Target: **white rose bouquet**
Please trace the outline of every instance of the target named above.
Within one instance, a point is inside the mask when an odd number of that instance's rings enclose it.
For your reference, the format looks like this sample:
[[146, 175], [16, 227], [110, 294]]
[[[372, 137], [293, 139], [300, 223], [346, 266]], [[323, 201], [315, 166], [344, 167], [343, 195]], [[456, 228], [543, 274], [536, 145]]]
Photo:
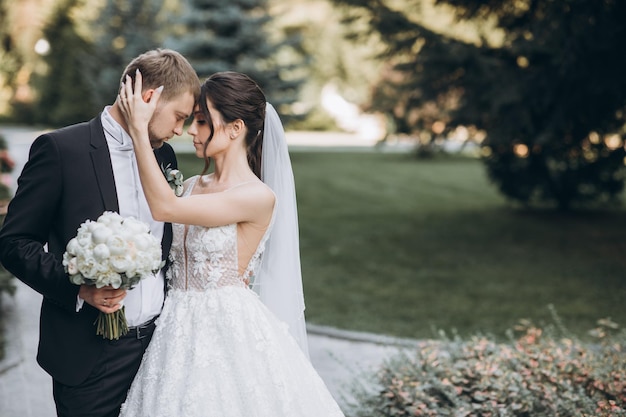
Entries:
[[[125, 218], [114, 212], [104, 212], [96, 221], [88, 220], [81, 224], [75, 237], [68, 242], [63, 258], [63, 265], [71, 282], [77, 285], [86, 284], [101, 288], [109, 285], [115, 288], [131, 289], [142, 279], [155, 273], [163, 266], [161, 246], [157, 238], [151, 234], [148, 224], [132, 218]], [[123, 307], [114, 313], [106, 314], [101, 312], [98, 317], [96, 334], [110, 340], [117, 339], [128, 332], [128, 328]]]

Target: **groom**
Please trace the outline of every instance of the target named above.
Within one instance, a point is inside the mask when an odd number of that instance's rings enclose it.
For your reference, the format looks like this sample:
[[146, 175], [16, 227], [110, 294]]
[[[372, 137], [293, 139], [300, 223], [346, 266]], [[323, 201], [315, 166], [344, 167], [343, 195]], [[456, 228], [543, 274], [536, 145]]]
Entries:
[[[81, 223], [88, 219], [95, 220], [105, 211], [115, 211], [126, 217], [134, 217], [149, 224], [152, 233], [162, 240], [163, 256], [167, 255], [171, 242], [171, 225], [153, 221], [140, 184], [131, 140], [117, 101], [92, 120], [41, 135], [32, 145], [29, 158], [18, 181], [18, 187], [0, 233], [0, 261], [14, 275], [43, 296], [41, 308], [38, 364], [53, 377], [53, 391], [58, 417], [116, 417], [141, 360], [154, 328], [154, 321], [160, 312], [164, 297], [164, 279], [162, 271], [144, 280], [130, 291], [72, 285], [61, 263], [67, 242], [74, 236]], [[144, 80], [143, 97], [147, 101], [159, 86], [166, 87], [149, 126], [150, 136], [156, 158], [161, 165], [176, 168], [177, 164], [173, 149], [165, 142], [174, 135], [181, 135], [184, 121], [192, 114], [195, 101], [199, 94], [199, 80], [193, 68], [183, 56], [172, 50], [159, 49], [149, 51], [135, 58], [124, 70], [122, 80], [140, 70]], [[105, 340], [96, 334], [94, 323], [99, 312], [110, 313], [120, 308], [123, 299], [130, 332], [117, 340]]]

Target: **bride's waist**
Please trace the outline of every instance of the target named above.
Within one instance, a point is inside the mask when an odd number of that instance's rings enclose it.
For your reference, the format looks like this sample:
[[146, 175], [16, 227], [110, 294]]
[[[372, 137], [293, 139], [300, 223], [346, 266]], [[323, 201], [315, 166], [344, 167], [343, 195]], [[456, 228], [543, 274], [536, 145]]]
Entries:
[[200, 294], [210, 292], [217, 292], [225, 290], [249, 290], [249, 288], [246, 284], [242, 282], [237, 283], [219, 284], [195, 284], [175, 283], [171, 284], [168, 288], [168, 295], [172, 292], [176, 292], [196, 294]]

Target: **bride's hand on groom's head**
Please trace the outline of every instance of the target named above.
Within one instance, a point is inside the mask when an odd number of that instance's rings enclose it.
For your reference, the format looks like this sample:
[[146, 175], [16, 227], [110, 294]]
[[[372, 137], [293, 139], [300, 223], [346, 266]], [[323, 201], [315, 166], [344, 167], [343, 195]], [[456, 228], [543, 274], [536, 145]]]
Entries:
[[127, 291], [122, 289], [116, 289], [110, 286], [99, 288], [93, 285], [81, 285], [79, 291], [79, 297], [83, 299], [84, 301], [105, 314], [112, 313], [118, 310], [122, 307], [121, 301], [125, 298]]
[[134, 80], [127, 74], [125, 80], [122, 84], [118, 96], [118, 100], [120, 109], [126, 121], [133, 140], [137, 140], [143, 133], [147, 134], [148, 125], [154, 113], [163, 90], [163, 86], [153, 89], [148, 89], [142, 92], [143, 86], [143, 82], [141, 72], [137, 69]]

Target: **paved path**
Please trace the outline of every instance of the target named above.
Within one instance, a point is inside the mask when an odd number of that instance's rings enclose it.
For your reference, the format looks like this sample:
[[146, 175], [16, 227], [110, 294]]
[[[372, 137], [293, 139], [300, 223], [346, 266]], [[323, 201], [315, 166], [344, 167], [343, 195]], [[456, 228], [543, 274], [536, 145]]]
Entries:
[[[35, 362], [38, 337], [38, 319], [41, 296], [17, 280], [18, 289], [14, 297], [2, 296], [2, 313], [7, 318], [5, 334], [8, 341], [4, 360], [0, 362], [0, 417], [55, 417], [50, 378]], [[414, 342], [355, 332], [347, 332], [325, 327], [309, 325], [309, 342], [311, 361], [339, 403], [344, 407], [351, 400], [350, 387], [360, 373], [374, 371], [379, 363], [403, 347], [416, 344]], [[12, 155], [17, 162], [15, 180], [27, 158], [27, 152], [36, 133], [29, 129], [0, 127], [0, 131], [7, 137]], [[312, 137], [298, 139], [310, 146]], [[350, 144], [350, 138], [342, 138], [341, 145]]]

